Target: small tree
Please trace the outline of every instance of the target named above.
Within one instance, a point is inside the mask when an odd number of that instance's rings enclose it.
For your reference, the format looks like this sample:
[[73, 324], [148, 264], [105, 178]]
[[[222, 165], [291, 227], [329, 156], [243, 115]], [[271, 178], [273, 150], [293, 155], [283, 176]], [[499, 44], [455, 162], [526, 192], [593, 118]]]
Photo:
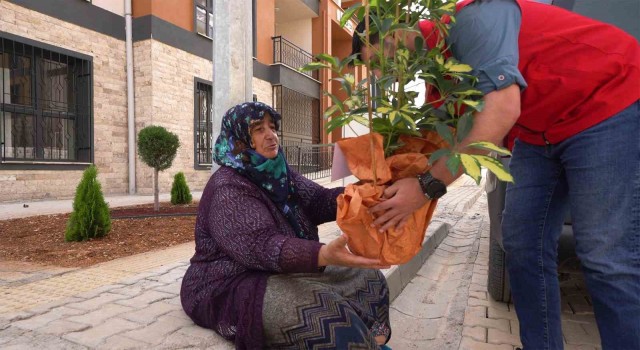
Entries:
[[138, 152], [143, 162], [154, 169], [154, 210], [159, 212], [159, 187], [158, 182], [159, 172], [165, 170], [171, 166], [176, 155], [179, 145], [179, 140], [177, 135], [168, 131], [164, 128], [160, 126], [148, 126], [140, 131], [138, 137]]
[[97, 179], [97, 169], [94, 164], [84, 171], [82, 179], [77, 187], [73, 205], [73, 211], [68, 221], [65, 236], [65, 241], [82, 241], [92, 238], [105, 236], [111, 230], [111, 220], [108, 205], [105, 201], [99, 181]]
[[192, 200], [192, 196], [190, 190], [188, 186], [183, 172], [179, 172], [174, 176], [174, 180], [171, 191], [171, 203], [175, 205], [180, 204], [189, 204]]

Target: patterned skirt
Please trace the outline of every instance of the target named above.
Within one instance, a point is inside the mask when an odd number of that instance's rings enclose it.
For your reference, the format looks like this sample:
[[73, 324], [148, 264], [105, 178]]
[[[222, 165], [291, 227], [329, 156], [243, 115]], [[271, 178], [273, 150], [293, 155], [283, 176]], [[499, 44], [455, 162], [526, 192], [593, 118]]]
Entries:
[[388, 339], [391, 332], [389, 325], [389, 294], [385, 278], [380, 271], [329, 266], [322, 274], [292, 274], [274, 275], [268, 278], [263, 307], [263, 323], [266, 348], [273, 349], [380, 349], [374, 338], [381, 335]]

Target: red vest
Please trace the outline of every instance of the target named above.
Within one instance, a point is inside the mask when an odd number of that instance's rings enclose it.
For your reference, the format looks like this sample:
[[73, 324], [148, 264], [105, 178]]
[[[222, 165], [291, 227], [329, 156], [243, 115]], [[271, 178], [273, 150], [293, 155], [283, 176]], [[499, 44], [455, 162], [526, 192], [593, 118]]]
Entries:
[[[510, 134], [510, 139], [517, 137], [523, 141], [538, 145], [558, 143], [614, 115], [640, 99], [640, 46], [634, 37], [615, 27], [571, 12], [558, 7], [530, 1], [517, 0], [522, 16], [519, 38], [519, 69], [528, 85], [521, 95], [521, 114]], [[438, 39], [433, 34], [433, 24], [423, 20], [419, 25], [428, 47], [434, 47]], [[468, 0], [457, 4], [457, 11], [475, 0]]]

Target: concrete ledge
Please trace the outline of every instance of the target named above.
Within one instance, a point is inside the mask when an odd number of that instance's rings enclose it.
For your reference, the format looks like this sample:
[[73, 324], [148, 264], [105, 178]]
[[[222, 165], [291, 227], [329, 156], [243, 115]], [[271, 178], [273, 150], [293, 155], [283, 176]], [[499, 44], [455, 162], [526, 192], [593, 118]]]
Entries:
[[449, 233], [450, 225], [439, 222], [432, 222], [428, 228], [420, 252], [412, 259], [404, 265], [396, 265], [387, 270], [383, 270], [389, 288], [390, 298], [390, 304], [402, 291], [415, 276], [419, 270], [435, 250], [442, 241]]

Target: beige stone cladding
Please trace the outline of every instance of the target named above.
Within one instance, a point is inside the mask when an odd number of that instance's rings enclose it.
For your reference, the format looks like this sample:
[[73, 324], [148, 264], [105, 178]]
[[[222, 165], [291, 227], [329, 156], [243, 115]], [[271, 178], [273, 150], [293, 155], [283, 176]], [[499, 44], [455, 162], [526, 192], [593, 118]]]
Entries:
[[[108, 194], [127, 193], [127, 131], [125, 42], [57, 19], [19, 6], [6, 1], [0, 1], [0, 28], [4, 32], [93, 57], [93, 105], [95, 158], [104, 192]], [[83, 172], [77, 170], [46, 170], [0, 170], [0, 202], [32, 200], [50, 198], [71, 198]]]
[[[134, 43], [135, 64], [134, 75], [136, 90], [135, 96], [136, 108], [136, 132], [149, 125], [159, 125], [178, 135], [180, 142], [180, 147], [171, 167], [160, 173], [159, 180], [160, 192], [169, 192], [175, 173], [183, 171], [191, 190], [202, 190], [211, 174], [211, 170], [194, 170], [194, 78], [212, 81], [212, 62], [208, 60], [165, 44], [156, 40], [151, 39]], [[138, 158], [136, 168], [138, 194], [152, 194], [153, 178], [153, 171]]]
[[254, 77], [252, 80], [253, 86], [253, 92], [257, 97], [257, 101], [265, 103], [273, 107], [273, 89], [271, 83]]

